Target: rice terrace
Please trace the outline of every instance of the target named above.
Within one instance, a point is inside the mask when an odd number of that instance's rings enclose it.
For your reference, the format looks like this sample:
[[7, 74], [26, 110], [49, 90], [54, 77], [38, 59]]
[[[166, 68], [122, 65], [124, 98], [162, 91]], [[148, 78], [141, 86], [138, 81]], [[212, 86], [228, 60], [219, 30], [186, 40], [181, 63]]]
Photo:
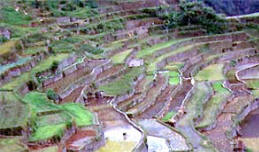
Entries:
[[94, 0], [0, 0], [0, 152], [193, 152], [259, 152], [259, 0]]

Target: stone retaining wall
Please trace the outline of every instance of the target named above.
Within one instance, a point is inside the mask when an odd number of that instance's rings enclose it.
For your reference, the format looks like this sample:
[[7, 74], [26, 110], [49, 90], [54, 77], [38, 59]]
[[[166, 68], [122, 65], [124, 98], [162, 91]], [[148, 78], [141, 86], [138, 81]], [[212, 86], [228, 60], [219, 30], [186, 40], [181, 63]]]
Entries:
[[38, 56], [32, 57], [32, 59], [26, 63], [22, 65], [12, 68], [2, 74], [1, 73], [0, 85], [2, 85], [10, 81], [11, 79], [21, 75], [21, 74], [29, 71], [34, 67], [35, 67], [37, 63], [38, 63], [45, 58], [46, 58], [47, 55], [44, 53], [40, 53]]
[[85, 77], [81, 79], [74, 84], [72, 84], [65, 89], [60, 95], [61, 100], [68, 96], [76, 89], [82, 86], [88, 85], [96, 80], [97, 75], [99, 74], [105, 69], [110, 66], [111, 60], [103, 60], [105, 61], [101, 64], [93, 68], [91, 73]]
[[[142, 113], [150, 107], [154, 105], [157, 99], [157, 97], [155, 98], [151, 101], [148, 101], [148, 102], [145, 106], [141, 107], [135, 111], [131, 113], [127, 113], [133, 117], [137, 116], [138, 114]], [[168, 78], [165, 78], [165, 81], [161, 87], [160, 89], [159, 87], [159, 91], [158, 89], [157, 91], [159, 95], [169, 84], [168, 83]]]

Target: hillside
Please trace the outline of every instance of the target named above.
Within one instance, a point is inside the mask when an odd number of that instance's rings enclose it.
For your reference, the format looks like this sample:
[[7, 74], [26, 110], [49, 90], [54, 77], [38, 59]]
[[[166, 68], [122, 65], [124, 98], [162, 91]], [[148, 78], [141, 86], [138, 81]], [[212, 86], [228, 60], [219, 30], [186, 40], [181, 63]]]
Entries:
[[[257, 4], [244, 11], [242, 2], [236, 4], [232, 11], [224, 8], [229, 4], [215, 2], [216, 12], [229, 11], [229, 15], [246, 14], [241, 16], [226, 17], [216, 13], [213, 9], [206, 7], [204, 3], [173, 0], [36, 0], [31, 1], [21, 0], [12, 1], [0, 1], [0, 152], [132, 152], [160, 152], [183, 151], [206, 152], [259, 151], [259, 135], [257, 131], [259, 122], [259, 13], [247, 14], [257, 9]], [[245, 6], [249, 6], [254, 1], [247, 1]]]
[[223, 13], [229, 16], [240, 15], [248, 14], [253, 13], [259, 12], [259, 1], [257, 0], [201, 0], [203, 1], [209, 6], [213, 8], [219, 13]]

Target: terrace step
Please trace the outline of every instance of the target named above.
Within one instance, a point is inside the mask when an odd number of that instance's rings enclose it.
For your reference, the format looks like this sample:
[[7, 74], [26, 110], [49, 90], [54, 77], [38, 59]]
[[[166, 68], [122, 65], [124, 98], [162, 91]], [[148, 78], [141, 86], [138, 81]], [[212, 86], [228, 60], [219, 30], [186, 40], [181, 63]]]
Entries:
[[128, 109], [132, 108], [133, 106], [141, 101], [142, 101], [146, 94], [147, 90], [151, 88], [151, 80], [146, 78], [145, 76], [140, 82], [136, 85], [134, 95], [131, 97], [118, 103], [117, 104], [118, 109], [119, 109], [125, 112]]
[[164, 76], [162, 75], [164, 74], [158, 74], [156, 79], [158, 79], [153, 83], [153, 87], [149, 89], [147, 93], [145, 98], [138, 104], [132, 108], [128, 110], [127, 111], [126, 113], [132, 117], [134, 117], [140, 114], [146, 110], [155, 103], [156, 99], [161, 92], [165, 89], [168, 84], [168, 78]]
[[[185, 109], [186, 114], [177, 122], [176, 127], [190, 142], [192, 145], [194, 149], [193, 150], [198, 152], [199, 151], [216, 151], [214, 147], [205, 139], [202, 136], [194, 127], [194, 120], [201, 117], [203, 113], [203, 107], [212, 95], [212, 91], [211, 88], [208, 83], [204, 82], [200, 83], [197, 83], [192, 90], [191, 94], [186, 98], [184, 103], [185, 105]], [[206, 143], [206, 147], [202, 145]]]
[[140, 119], [150, 119], [157, 116], [157, 115], [161, 113], [161, 109], [165, 108], [166, 105], [167, 107], [167, 103], [170, 99], [171, 101], [171, 97], [174, 87], [170, 85], [168, 85], [157, 98], [155, 103], [153, 104], [155, 105], [153, 105], [143, 112], [138, 116], [135, 118]]

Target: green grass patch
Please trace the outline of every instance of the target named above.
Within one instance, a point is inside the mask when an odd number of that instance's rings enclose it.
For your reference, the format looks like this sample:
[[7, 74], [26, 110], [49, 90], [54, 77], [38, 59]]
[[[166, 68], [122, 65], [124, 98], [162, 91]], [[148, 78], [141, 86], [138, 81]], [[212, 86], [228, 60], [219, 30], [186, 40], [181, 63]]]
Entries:
[[65, 111], [71, 116], [72, 116], [72, 119], [73, 117], [75, 121], [77, 125], [78, 126], [85, 126], [93, 124], [93, 113], [92, 113], [89, 111], [84, 108], [86, 107], [84, 107], [80, 104], [72, 103], [69, 103], [61, 105], [61, 108]]
[[75, 10], [67, 13], [67, 16], [74, 17], [78, 18], [83, 19], [96, 16], [98, 15], [98, 12], [93, 9], [92, 9], [88, 7], [83, 7], [85, 8], [78, 8]]
[[15, 47], [17, 43], [17, 41], [13, 40], [9, 40], [11, 41], [8, 41], [0, 45], [0, 56], [8, 53], [15, 49]]
[[224, 80], [223, 70], [224, 64], [213, 64], [211, 65], [210, 65], [198, 72], [198, 73], [195, 77], [196, 80], [201, 81], [215, 81]]
[[0, 66], [0, 75], [5, 72], [12, 68], [17, 67], [23, 65], [29, 61], [30, 59], [31, 61], [31, 57], [24, 57], [17, 60], [18, 61], [9, 64], [1, 65]]
[[205, 100], [207, 96], [211, 94], [212, 92], [212, 88], [208, 86], [208, 84], [204, 82], [202, 83], [197, 83], [194, 89], [193, 95], [190, 100], [191, 101], [188, 101], [186, 109], [187, 113], [183, 119], [178, 123], [183, 124], [184, 124], [188, 121], [193, 121], [193, 119], [197, 118], [201, 116], [202, 116], [203, 112], [203, 106], [207, 101]]
[[142, 67], [135, 67], [130, 69], [129, 70], [125, 75], [124, 75], [120, 77], [120, 78], [113, 81], [107, 84], [103, 85], [102, 84], [99, 88], [100, 91], [104, 91], [107, 95], [113, 96], [122, 95], [128, 93], [132, 90], [132, 84], [135, 78], [139, 76], [140, 74], [144, 72], [144, 68]]
[[132, 51], [132, 49], [130, 49], [116, 54], [113, 56], [112, 56], [111, 60], [112, 60], [114, 64], [120, 64], [124, 63], [124, 61], [127, 57]]
[[23, 99], [23, 101], [27, 103], [31, 106], [32, 110], [36, 112], [37, 113], [45, 112], [58, 111], [60, 110], [60, 108], [49, 100], [46, 95], [47, 94], [36, 92], [29, 92], [28, 95], [27, 93]]
[[255, 89], [259, 89], [259, 79], [248, 79], [246, 80], [245, 81], [246, 85], [250, 88]]
[[166, 70], [173, 71], [181, 69], [184, 65], [184, 63], [180, 62], [174, 62], [172, 63], [171, 63], [165, 67]]
[[231, 93], [225, 88], [223, 86], [222, 82], [218, 81], [218, 82], [213, 83], [213, 85], [212, 85], [215, 92], [215, 93], [205, 106], [204, 110], [204, 114], [202, 120], [196, 126], [196, 128], [204, 128], [209, 126], [213, 124], [216, 120], [217, 115], [219, 111], [219, 109], [222, 104], [222, 103], [226, 101], [228, 96], [230, 96]]
[[30, 107], [26, 104], [20, 101], [20, 99], [18, 99], [14, 93], [10, 92], [0, 92], [0, 103], [1, 107], [0, 114], [0, 129], [6, 129], [11, 128], [9, 129], [20, 127], [26, 127], [27, 125], [27, 123], [30, 117], [31, 112]]
[[[186, 105], [186, 109], [185, 109], [187, 113], [179, 122], [177, 126], [177, 128], [190, 142], [193, 146], [197, 147], [197, 151], [215, 151], [213, 145], [211, 145], [207, 138], [201, 134], [196, 130], [195, 130], [193, 121], [197, 118], [201, 117], [203, 113], [203, 107], [205, 103], [206, 103], [208, 98], [206, 97], [212, 93], [212, 89], [208, 84], [207, 82], [196, 82], [194, 88], [193, 87], [192, 97], [187, 101]], [[207, 143], [209, 144], [205, 144], [205, 142]]]
[[255, 98], [259, 98], [259, 90], [252, 90], [252, 93]]
[[148, 56], [159, 50], [170, 47], [170, 46], [180, 42], [184, 40], [171, 40], [169, 41], [157, 44], [149, 48], [144, 48], [146, 49], [141, 50], [137, 53], [136, 57], [141, 58]]
[[24, 49], [24, 54], [27, 55], [33, 55], [37, 53], [42, 52], [47, 49], [44, 47], [32, 47], [30, 48], [29, 48], [25, 50]]
[[2, 86], [2, 89], [6, 89], [11, 90], [17, 88], [23, 84], [29, 81], [33, 76], [35, 74], [38, 72], [44, 71], [50, 68], [51, 67], [53, 62], [55, 61], [59, 62], [63, 60], [69, 56], [69, 54], [59, 54], [55, 56], [51, 56], [45, 60], [42, 61], [30, 71], [22, 74], [18, 77], [14, 79], [8, 83]]
[[93, 124], [93, 117], [95, 116], [82, 105], [77, 103], [69, 103], [61, 105], [57, 105], [53, 103], [47, 98], [46, 94], [37, 92], [31, 92], [27, 94], [26, 94], [22, 101], [26, 102], [29, 106], [30, 105], [32, 109], [36, 114], [31, 121], [33, 125], [34, 126], [30, 126], [33, 128], [33, 132], [29, 140], [32, 141], [39, 141], [46, 140], [53, 137], [60, 137], [62, 136], [64, 131], [67, 126], [72, 124], [73, 120], [78, 127], [79, 127], [91, 125]]
[[42, 126], [36, 129], [36, 131], [32, 133], [32, 134], [29, 139], [29, 141], [39, 141], [48, 139], [54, 137], [52, 136], [62, 137], [63, 134], [66, 127], [66, 124], [58, 124], [56, 125], [52, 125]]
[[175, 111], [170, 111], [172, 112], [167, 113], [162, 119], [163, 122], [167, 122], [168, 121], [177, 114], [176, 113]]
[[26, 15], [19, 11], [17, 12], [14, 8], [10, 7], [4, 7], [0, 9], [0, 22], [2, 22], [14, 25], [20, 25], [29, 24], [31, 20], [31, 17], [27, 15]]
[[192, 49], [190, 48], [192, 48], [196, 45], [187, 45], [183, 47], [181, 47], [179, 48], [171, 51], [171, 52], [164, 54], [153, 60], [150, 59], [147, 67], [147, 72], [154, 72], [156, 69], [156, 64], [158, 63], [167, 57], [183, 52], [190, 50]]
[[3, 152], [23, 152], [28, 151], [27, 147], [22, 143], [20, 138], [18, 137], [11, 137], [9, 138], [1, 138], [0, 141], [0, 151]]
[[180, 76], [179, 72], [175, 71], [170, 71], [169, 74], [169, 84], [172, 85], [178, 85], [180, 82]]
[[215, 92], [228, 92], [228, 90], [227, 89], [223, 87], [223, 83], [221, 81], [217, 81], [213, 83], [212, 86]]

